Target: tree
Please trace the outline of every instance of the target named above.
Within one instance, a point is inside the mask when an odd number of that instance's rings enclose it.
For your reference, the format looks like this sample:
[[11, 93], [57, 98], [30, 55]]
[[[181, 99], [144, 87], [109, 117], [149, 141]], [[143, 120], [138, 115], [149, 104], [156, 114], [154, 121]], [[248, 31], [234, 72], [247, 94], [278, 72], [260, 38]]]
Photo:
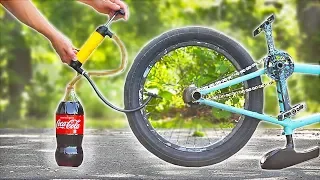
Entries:
[[[297, 0], [297, 14], [299, 26], [301, 34], [300, 36], [302, 40], [300, 47], [297, 50], [302, 61], [307, 63], [320, 65], [320, 6], [320, 0], [307, 0], [309, 1], [301, 0]], [[307, 76], [303, 77], [304, 85], [304, 91], [309, 93], [305, 93], [305, 96], [311, 101], [320, 102], [320, 98], [319, 93], [320, 92], [319, 77]]]
[[[29, 84], [32, 77], [31, 52], [29, 47], [22, 33], [22, 25], [15, 20], [8, 12], [4, 12], [6, 13], [1, 17], [1, 27], [5, 27], [1, 32], [1, 47], [7, 48], [6, 49], [5, 53], [1, 54], [1, 60], [6, 62], [6, 71], [1, 71], [1, 85], [3, 89], [7, 85], [7, 91], [1, 93], [7, 94], [7, 98], [9, 105], [3, 110], [2, 116], [3, 120], [13, 119], [20, 118], [22, 96], [25, 86]], [[4, 73], [7, 73], [7, 78], [5, 85], [4, 78]]]

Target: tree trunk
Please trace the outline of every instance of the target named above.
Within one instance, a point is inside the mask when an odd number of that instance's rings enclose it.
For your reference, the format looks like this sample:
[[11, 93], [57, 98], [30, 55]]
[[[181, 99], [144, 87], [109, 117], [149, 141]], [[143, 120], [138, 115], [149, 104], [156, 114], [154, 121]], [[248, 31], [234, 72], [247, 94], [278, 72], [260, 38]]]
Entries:
[[[317, 64], [320, 65], [320, 6], [320, 0], [297, 0], [297, 13], [299, 26], [301, 35], [300, 36], [302, 39], [302, 43], [298, 50], [299, 57], [303, 63]], [[320, 98], [319, 94], [320, 90], [319, 77], [305, 76], [303, 77], [304, 87], [304, 92], [307, 92], [306, 95], [307, 98], [313, 101], [320, 102]]]
[[7, 67], [6, 69], [8, 73], [8, 91], [7, 95], [8, 97], [9, 103], [4, 111], [3, 116], [3, 120], [6, 121], [12, 119], [20, 118], [21, 106], [22, 99], [21, 95], [26, 85], [29, 84], [32, 76], [31, 53], [30, 49], [22, 33], [22, 25], [13, 18], [12, 15], [7, 12], [5, 12], [4, 20], [4, 24], [10, 24], [10, 32], [6, 32], [6, 36], [12, 37], [7, 42]]

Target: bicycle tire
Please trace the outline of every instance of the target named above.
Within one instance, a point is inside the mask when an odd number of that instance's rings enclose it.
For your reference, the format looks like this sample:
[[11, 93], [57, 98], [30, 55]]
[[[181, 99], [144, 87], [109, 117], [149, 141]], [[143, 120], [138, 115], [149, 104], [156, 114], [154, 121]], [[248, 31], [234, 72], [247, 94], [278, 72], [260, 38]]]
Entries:
[[[139, 95], [140, 85], [144, 77], [145, 70], [150, 67], [150, 62], [154, 60], [158, 55], [169, 47], [185, 42], [192, 41], [204, 42], [215, 46], [229, 53], [237, 63], [240, 70], [254, 63], [251, 57], [243, 47], [235, 41], [223, 34], [212, 29], [201, 27], [185, 27], [183, 28], [175, 29], [167, 32], [155, 38], [144, 47], [136, 57], [132, 66], [127, 75], [124, 91], [124, 101], [126, 109], [131, 109], [140, 105]], [[240, 150], [249, 140], [257, 127], [259, 120], [254, 118], [245, 116], [241, 125], [227, 141], [221, 143], [213, 149], [199, 152], [191, 152], [174, 149], [160, 141], [158, 137], [151, 132], [149, 126], [144, 119], [142, 110], [131, 113], [127, 113], [127, 118], [131, 129], [141, 144], [152, 153], [163, 160], [176, 165], [190, 167], [197, 167], [210, 165], [218, 163], [228, 158]], [[261, 113], [263, 109], [263, 90], [259, 89], [248, 93], [249, 98], [245, 109], [256, 112]], [[261, 78], [257, 77], [246, 82], [249, 87], [257, 86], [261, 84]], [[257, 66], [246, 72], [246, 74], [257, 70]]]

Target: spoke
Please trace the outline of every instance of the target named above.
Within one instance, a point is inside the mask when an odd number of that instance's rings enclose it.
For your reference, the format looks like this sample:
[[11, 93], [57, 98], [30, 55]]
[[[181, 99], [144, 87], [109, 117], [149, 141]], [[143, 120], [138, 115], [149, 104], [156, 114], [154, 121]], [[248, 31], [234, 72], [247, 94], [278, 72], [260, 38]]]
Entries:
[[177, 145], [179, 141], [179, 137], [181, 132], [181, 128], [183, 123], [181, 123], [185, 120], [180, 120], [181, 122], [180, 123], [179, 130], [180, 130], [178, 134], [177, 141]]
[[210, 146], [211, 143], [210, 139], [206, 132], [206, 130], [204, 130], [204, 133], [207, 138], [207, 139], [209, 143]]
[[190, 128], [188, 134], [186, 144], [186, 145], [190, 144], [188, 143], [189, 141], [189, 137], [193, 136], [192, 135], [191, 132], [192, 134], [192, 128]]
[[[176, 122], [175, 122], [173, 127], [171, 128], [172, 130], [175, 126], [176, 128], [176, 126], [178, 122], [179, 121], [181, 120], [176, 120]], [[173, 129], [171, 132], [170, 138], [169, 142], [171, 140], [173, 132], [175, 131]]]
[[[195, 45], [190, 48], [186, 47], [175, 49], [166, 53], [155, 65], [151, 68], [149, 73], [146, 78], [144, 87], [148, 87], [153, 90], [157, 90], [161, 94], [163, 99], [155, 101], [145, 107], [146, 117], [152, 126], [151, 118], [159, 119], [159, 128], [150, 127], [163, 138], [170, 143], [178, 147], [197, 148], [211, 146], [222, 140], [230, 133], [229, 124], [238, 125], [234, 115], [227, 120], [222, 121], [217, 118], [212, 119], [212, 107], [203, 105], [198, 105], [187, 108], [182, 108], [183, 103], [183, 91], [193, 83], [198, 87], [206, 87], [218, 82], [227, 81], [237, 76], [241, 76], [248, 70], [256, 66], [258, 63], [253, 64], [242, 70], [237, 70], [235, 66], [227, 58], [223, 59], [217, 51], [212, 54], [207, 52], [200, 55], [197, 53], [209, 48], [201, 47], [199, 50], [191, 48], [200, 48]], [[227, 89], [215, 91], [207, 96], [214, 97], [220, 96], [225, 98], [215, 100], [222, 103], [233, 102], [232, 100], [228, 101], [226, 95], [240, 91], [244, 91], [245, 88], [240, 86], [232, 86]], [[210, 60], [221, 65], [219, 72], [213, 72], [216, 74], [206, 75], [206, 72], [210, 72]], [[204, 137], [196, 136], [199, 131]], [[212, 124], [212, 128], [207, 126], [207, 123]], [[206, 57], [203, 59], [196, 59], [199, 57]], [[213, 80], [216, 82], [210, 83], [206, 83]], [[186, 113], [181, 116], [182, 110]], [[198, 70], [200, 65], [202, 69]], [[205, 86], [201, 84], [210, 84]], [[215, 67], [220, 67], [219, 65]], [[236, 72], [231, 71], [236, 70]], [[234, 94], [238, 96], [239, 94]]]

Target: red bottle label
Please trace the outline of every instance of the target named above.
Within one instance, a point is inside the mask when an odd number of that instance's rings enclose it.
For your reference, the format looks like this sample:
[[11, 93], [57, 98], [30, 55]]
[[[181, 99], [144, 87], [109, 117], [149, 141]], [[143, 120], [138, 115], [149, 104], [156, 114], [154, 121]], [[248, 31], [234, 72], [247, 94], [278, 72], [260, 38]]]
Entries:
[[71, 135], [72, 133], [72, 135], [76, 134], [83, 135], [84, 123], [84, 116], [82, 115], [58, 115], [57, 113], [56, 118], [56, 134]]

